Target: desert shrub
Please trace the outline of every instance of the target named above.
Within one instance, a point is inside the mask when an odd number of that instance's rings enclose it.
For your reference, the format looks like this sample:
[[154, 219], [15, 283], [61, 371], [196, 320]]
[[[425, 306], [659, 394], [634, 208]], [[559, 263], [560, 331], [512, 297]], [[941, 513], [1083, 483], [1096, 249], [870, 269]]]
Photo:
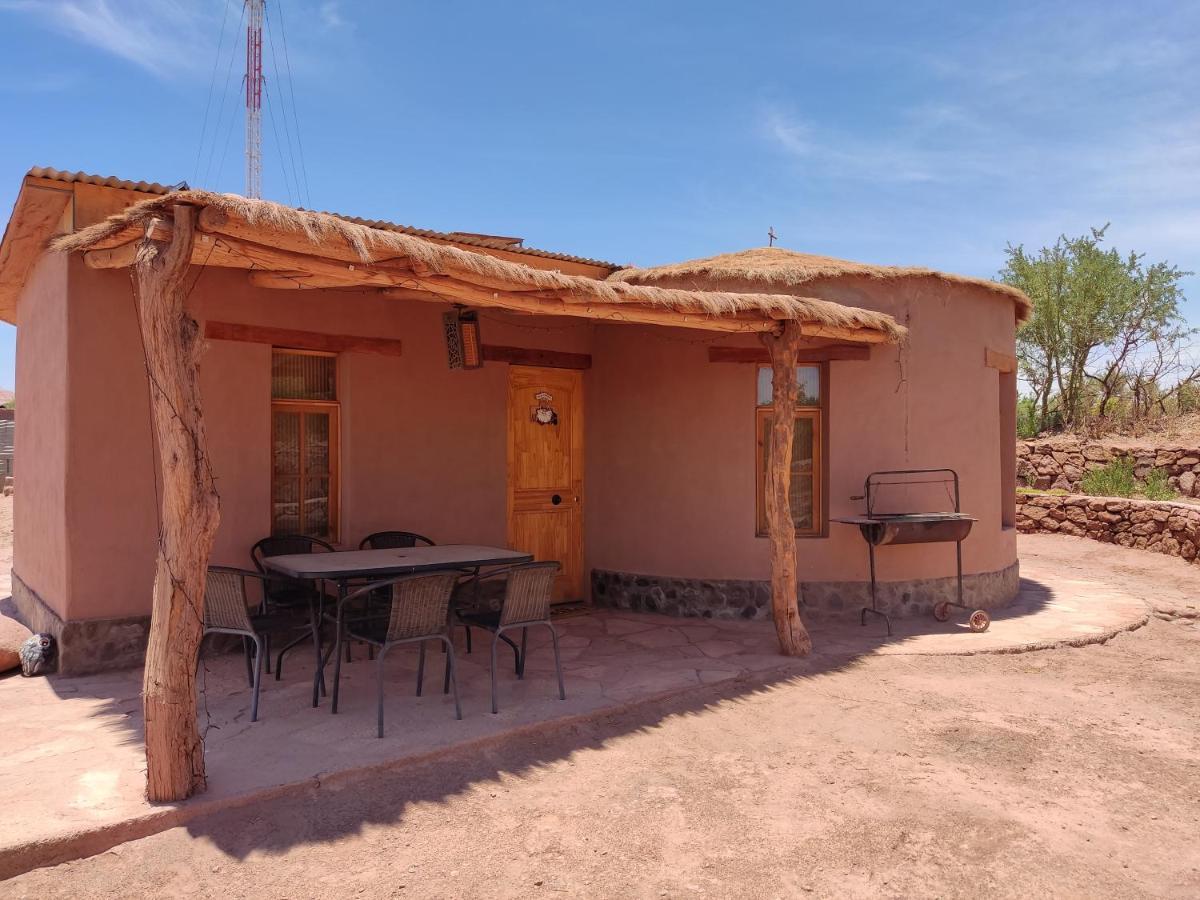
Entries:
[[1177, 496], [1177, 492], [1170, 486], [1166, 472], [1161, 469], [1150, 469], [1142, 483], [1141, 492], [1148, 500], [1171, 500]]
[[1018, 437], [1024, 439], [1036, 438], [1038, 432], [1038, 424], [1039, 418], [1036, 403], [1032, 397], [1019, 397], [1017, 405], [1017, 414], [1016, 427]]
[[1102, 467], [1085, 472], [1080, 482], [1080, 489], [1086, 494], [1096, 496], [1119, 497], [1127, 498], [1132, 496], [1136, 487], [1134, 473], [1134, 461], [1128, 457], [1119, 457]]

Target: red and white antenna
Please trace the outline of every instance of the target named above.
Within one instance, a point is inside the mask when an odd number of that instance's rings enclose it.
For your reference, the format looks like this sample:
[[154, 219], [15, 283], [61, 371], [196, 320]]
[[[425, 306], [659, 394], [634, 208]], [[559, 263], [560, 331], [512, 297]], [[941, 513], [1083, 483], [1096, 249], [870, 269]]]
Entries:
[[245, 146], [246, 180], [245, 189], [247, 198], [261, 199], [262, 145], [261, 116], [264, 79], [262, 64], [262, 52], [265, 0], [244, 0], [249, 14], [246, 37], [246, 135]]

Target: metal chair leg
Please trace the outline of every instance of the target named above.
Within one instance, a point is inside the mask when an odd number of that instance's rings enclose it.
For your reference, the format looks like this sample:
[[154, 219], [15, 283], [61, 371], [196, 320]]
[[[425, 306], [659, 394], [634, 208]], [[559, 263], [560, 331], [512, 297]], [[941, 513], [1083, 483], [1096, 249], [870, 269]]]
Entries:
[[341, 622], [339, 617], [335, 627], [336, 629], [335, 641], [332, 650], [332, 654], [334, 661], [334, 679], [331, 707], [331, 713], [336, 715], [337, 711], [340, 686], [340, 671], [342, 659], [341, 646], [343, 636]]
[[492, 714], [498, 714], [497, 688], [497, 650], [499, 641], [504, 636], [498, 633], [494, 637], [491, 643], [491, 661], [490, 665]]
[[527, 655], [527, 643], [528, 627], [522, 627], [522, 634], [521, 639], [519, 660], [517, 670], [517, 676], [519, 680], [523, 680]]
[[515, 657], [514, 666], [515, 671], [518, 675], [522, 672], [521, 651], [514, 642], [500, 631], [497, 631], [496, 637], [508, 644], [512, 648]]
[[305, 641], [310, 639], [311, 635], [307, 634], [302, 634], [296, 638], [282, 648], [277, 655], [275, 675], [276, 681], [280, 680], [282, 673], [282, 664], [284, 656], [287, 652]]
[[454, 649], [449, 637], [444, 637], [441, 639], [446, 649], [446, 678], [447, 682], [453, 685], [454, 696], [456, 711], [456, 719], [461, 720], [462, 716], [457, 680], [456, 663]]
[[378, 694], [377, 703], [377, 737], [382, 739], [384, 734], [384, 661], [387, 647], [383, 646], [380, 650], [376, 663], [377, 675], [377, 690]]
[[271, 654], [271, 636], [268, 632], [264, 637], [265, 656], [264, 661], [266, 674], [270, 675], [272, 673]]
[[472, 653], [472, 640], [471, 629], [469, 625], [465, 625], [466, 639], [466, 651], [468, 654]]
[[565, 687], [563, 673], [560, 656], [559, 642], [556, 630], [552, 623], [547, 622], [547, 626], [551, 633], [560, 694], [560, 700], [565, 700]]
[[420, 697], [422, 695], [423, 677], [423, 673], [425, 662], [426, 649], [424, 640], [419, 643], [419, 658], [416, 689], [416, 696]]
[[253, 640], [255, 647], [255, 663], [252, 689], [251, 722], [256, 722], [258, 717], [259, 702], [264, 660], [267, 654], [264, 639], [260, 636], [256, 635]]
[[243, 652], [245, 659], [248, 681], [249, 686], [253, 686], [254, 682], [254, 670], [250, 652], [251, 639], [247, 636], [243, 636]]
[[312, 707], [316, 708], [319, 704], [319, 696], [325, 693], [325, 687], [323, 675], [324, 667], [324, 661], [320, 636], [320, 612], [314, 607], [310, 607], [310, 628], [315, 654], [315, 666], [313, 678]]

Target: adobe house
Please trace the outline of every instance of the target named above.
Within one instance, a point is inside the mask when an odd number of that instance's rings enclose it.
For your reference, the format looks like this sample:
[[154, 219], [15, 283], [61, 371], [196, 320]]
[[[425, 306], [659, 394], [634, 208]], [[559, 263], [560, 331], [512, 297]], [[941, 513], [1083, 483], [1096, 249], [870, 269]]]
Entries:
[[[160, 491], [135, 276], [139, 246], [170, 247], [186, 210], [190, 256], [185, 305], [204, 336], [198, 376], [211, 481], [221, 501], [211, 562], [246, 566], [250, 545], [272, 532], [304, 531], [351, 549], [369, 532], [396, 527], [428, 534], [438, 542], [509, 545], [564, 562], [559, 598], [691, 616], [770, 617], [773, 601], [806, 619], [855, 614], [867, 599], [867, 554], [858, 531], [830, 519], [862, 512], [863, 478], [871, 470], [948, 466], [961, 477], [963, 510], [978, 520], [962, 548], [969, 603], [986, 609], [1005, 604], [1018, 589], [1014, 521], [1015, 327], [1030, 309], [1025, 295], [993, 282], [920, 269], [873, 266], [769, 247], [657, 268], [632, 268], [524, 247], [519, 239], [434, 231], [290, 209], [263, 201], [36, 168], [26, 175], [0, 249], [0, 318], [17, 326], [17, 387], [22, 398], [21, 485], [15, 503], [14, 600], [28, 625], [60, 636], [62, 670], [77, 673], [137, 663], [144, 652], [159, 531]], [[894, 615], [925, 613], [952, 588], [953, 553], [943, 545], [912, 545], [880, 556], [881, 606]], [[791, 465], [771, 463], [776, 430], [792, 444]], [[773, 416], [794, 399], [794, 425], [773, 428]]]

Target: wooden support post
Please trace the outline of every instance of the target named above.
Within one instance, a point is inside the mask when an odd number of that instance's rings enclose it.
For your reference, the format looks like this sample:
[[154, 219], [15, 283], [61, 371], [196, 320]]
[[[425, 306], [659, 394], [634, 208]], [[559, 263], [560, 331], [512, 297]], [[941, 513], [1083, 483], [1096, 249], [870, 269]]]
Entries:
[[797, 569], [795, 526], [790, 504], [791, 466], [798, 387], [796, 369], [802, 338], [799, 322], [786, 321], [779, 335], [763, 333], [761, 337], [770, 355], [773, 371], [773, 407], [769, 439], [768, 464], [765, 475], [765, 501], [768, 532], [771, 543], [771, 597], [772, 613], [783, 655], [807, 656], [812, 648], [810, 636], [800, 617]]
[[156, 242], [153, 227], [147, 229], [134, 262], [136, 299], [150, 389], [152, 425], [161, 469], [162, 489], [159, 540], [143, 686], [148, 799], [152, 801], [180, 801], [206, 788], [204, 750], [197, 720], [196, 678], [199, 646], [203, 633], [202, 615], [206, 568], [219, 520], [219, 502], [207, 454], [198, 380], [198, 358], [204, 344], [198, 324], [186, 312], [187, 277], [194, 236], [195, 208], [178, 204], [174, 211], [174, 229], [170, 243]]

